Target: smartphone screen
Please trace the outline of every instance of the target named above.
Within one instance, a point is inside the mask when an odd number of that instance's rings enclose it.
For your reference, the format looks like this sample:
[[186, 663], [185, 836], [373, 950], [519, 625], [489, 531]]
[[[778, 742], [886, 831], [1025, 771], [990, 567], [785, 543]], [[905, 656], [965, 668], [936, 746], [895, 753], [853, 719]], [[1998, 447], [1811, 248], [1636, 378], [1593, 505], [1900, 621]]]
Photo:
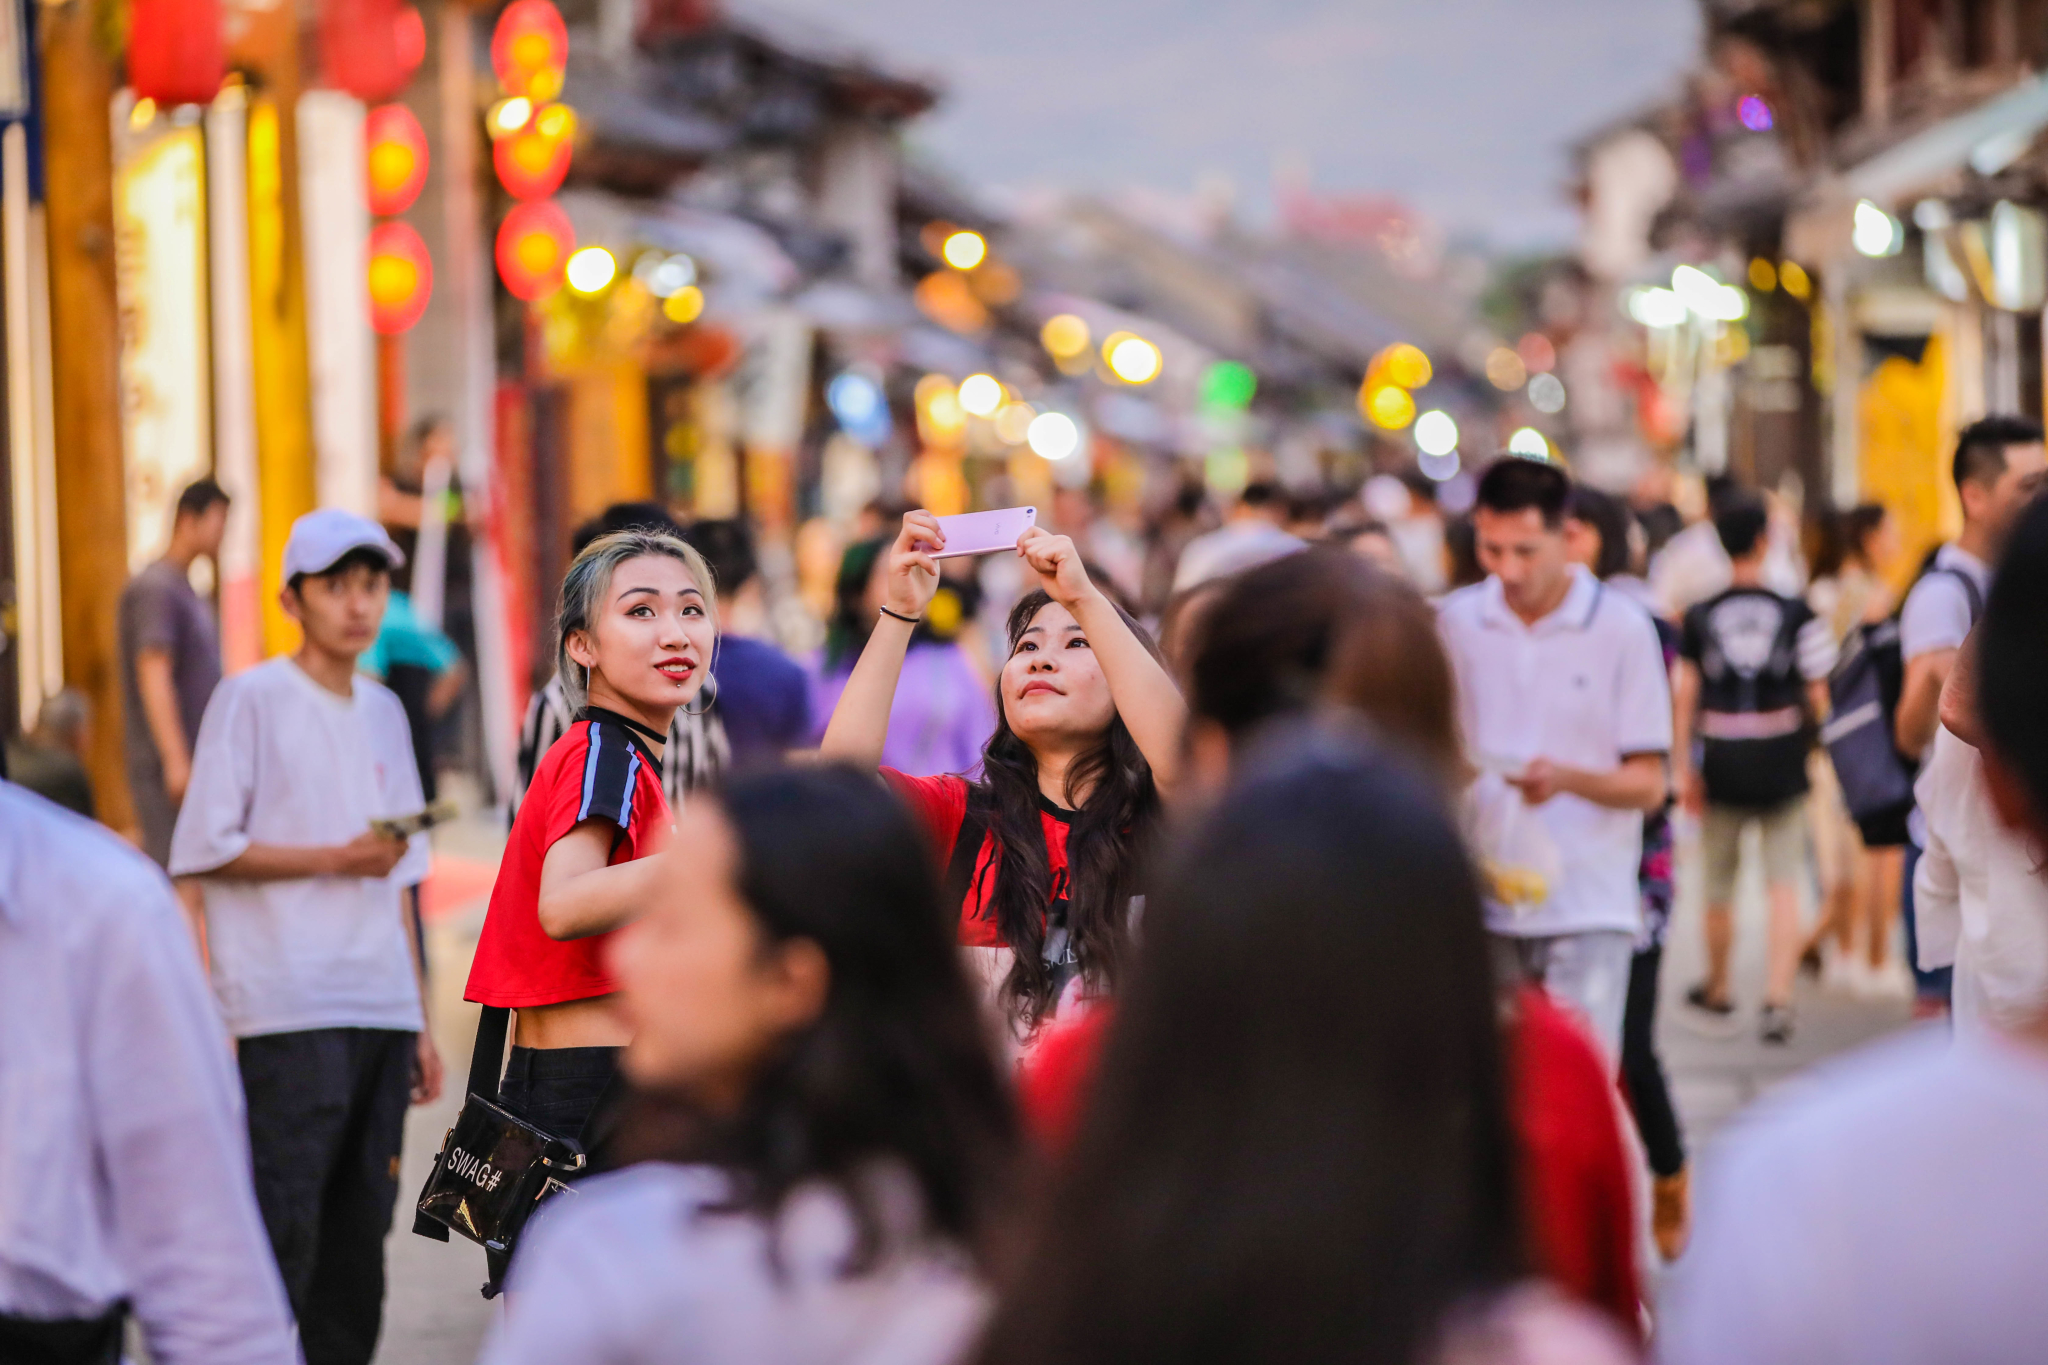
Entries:
[[1035, 523], [1036, 507], [1025, 506], [940, 517], [936, 519], [946, 540], [945, 550], [935, 553], [934, 558], [945, 559], [1014, 549], [1020, 536]]

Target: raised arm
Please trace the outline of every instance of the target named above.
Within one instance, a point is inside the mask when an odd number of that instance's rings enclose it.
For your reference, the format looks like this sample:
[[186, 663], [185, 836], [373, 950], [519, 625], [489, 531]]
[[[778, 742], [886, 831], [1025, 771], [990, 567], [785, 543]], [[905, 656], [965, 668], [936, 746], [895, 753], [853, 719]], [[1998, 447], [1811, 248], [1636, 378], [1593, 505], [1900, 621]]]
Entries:
[[619, 827], [610, 820], [595, 817], [583, 820], [550, 847], [544, 859], [537, 906], [538, 920], [544, 932], [557, 941], [581, 938], [620, 927], [641, 912], [653, 890], [662, 865], [660, 858], [643, 857], [608, 866], [614, 842], [620, 837]]
[[841, 694], [820, 745], [820, 758], [865, 768], [880, 766], [894, 695], [916, 621], [928, 606], [939, 583], [939, 570], [930, 552], [944, 548], [944, 536], [933, 514], [920, 510], [906, 513], [897, 540], [887, 553], [884, 596], [885, 607]]
[[1171, 795], [1178, 782], [1187, 707], [1170, 674], [1138, 637], [1115, 606], [1088, 577], [1080, 555], [1070, 538], [1032, 527], [1019, 539], [1019, 550], [1049, 596], [1075, 616], [1107, 681], [1116, 710], [1152, 769], [1154, 780], [1163, 795]]

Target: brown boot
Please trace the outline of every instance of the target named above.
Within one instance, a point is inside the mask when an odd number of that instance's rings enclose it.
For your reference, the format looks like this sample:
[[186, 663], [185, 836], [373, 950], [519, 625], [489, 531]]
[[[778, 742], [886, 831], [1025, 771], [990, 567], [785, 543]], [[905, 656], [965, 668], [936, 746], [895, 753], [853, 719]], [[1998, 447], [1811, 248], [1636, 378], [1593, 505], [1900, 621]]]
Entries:
[[1661, 1257], [1667, 1262], [1675, 1261], [1685, 1248], [1689, 1236], [1690, 1212], [1689, 1167], [1684, 1167], [1672, 1176], [1655, 1178], [1653, 1188], [1652, 1232]]

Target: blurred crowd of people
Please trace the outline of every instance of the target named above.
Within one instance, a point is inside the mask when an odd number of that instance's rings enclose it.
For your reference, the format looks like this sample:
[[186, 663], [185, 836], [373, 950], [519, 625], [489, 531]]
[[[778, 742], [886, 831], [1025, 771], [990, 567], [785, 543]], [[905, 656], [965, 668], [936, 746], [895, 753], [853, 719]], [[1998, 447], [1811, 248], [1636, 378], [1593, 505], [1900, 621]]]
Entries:
[[[1253, 482], [1223, 505], [1188, 487], [1137, 528], [1064, 493], [1009, 554], [948, 556], [946, 523], [921, 509], [873, 508], [839, 558], [818, 648], [790, 649], [775, 574], [747, 526], [622, 504], [580, 529], [559, 598], [552, 673], [526, 712], [510, 831], [464, 994], [484, 1008], [457, 1133], [501, 1134], [485, 1160], [448, 1142], [428, 1190], [468, 1185], [452, 1221], [423, 1197], [415, 1231], [484, 1242], [489, 1296], [510, 1289], [484, 1360], [1024, 1362], [2027, 1360], [2048, 1321], [2031, 1281], [2048, 1248], [2048, 888], [2038, 855], [2048, 832], [2048, 507], [2040, 426], [1994, 417], [1962, 432], [1953, 463], [1963, 532], [1903, 580], [1883, 508], [1832, 513], [1805, 545], [1795, 508], [1724, 479], [1707, 481], [1698, 515], [1576, 484], [1558, 462], [1503, 455], [1467, 481], [1454, 514], [1430, 480], [1382, 477], [1343, 497]], [[440, 1093], [418, 919], [442, 721], [463, 691], [463, 650], [406, 592], [432, 536], [330, 509], [295, 523], [281, 566], [299, 649], [226, 679], [190, 565], [218, 548], [226, 495], [199, 483], [181, 497], [170, 550], [120, 600], [129, 766], [147, 859], [15, 787], [0, 788], [0, 1139], [25, 1159], [0, 1162], [0, 1358], [113, 1361], [132, 1314], [156, 1360], [354, 1362], [376, 1351], [405, 1110]], [[1862, 992], [1914, 988], [1923, 1014], [1956, 1017], [1861, 1052], [1739, 1124], [1698, 1192], [1655, 1038], [1663, 957], [1682, 859], [1698, 861], [1707, 969], [1682, 995], [1702, 1027], [1731, 1029], [1749, 1004], [1766, 1045], [1793, 1038], [1798, 973]], [[15, 776], [84, 813], [79, 709], [60, 696], [8, 760]], [[1767, 907], [1766, 974], [1752, 1003], [1731, 970], [1745, 832], [1754, 825]]]

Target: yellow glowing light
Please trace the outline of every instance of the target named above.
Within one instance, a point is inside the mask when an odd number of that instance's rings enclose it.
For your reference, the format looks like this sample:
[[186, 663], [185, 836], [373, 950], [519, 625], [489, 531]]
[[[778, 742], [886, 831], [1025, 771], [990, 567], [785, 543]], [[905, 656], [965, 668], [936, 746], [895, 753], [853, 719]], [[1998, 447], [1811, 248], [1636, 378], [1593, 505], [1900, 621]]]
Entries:
[[368, 287], [373, 301], [388, 307], [399, 305], [411, 298], [418, 286], [419, 270], [415, 262], [397, 255], [381, 254], [372, 257], [368, 273]]
[[1028, 438], [1030, 426], [1039, 413], [1029, 404], [1024, 402], [1009, 402], [998, 411], [994, 420], [994, 427], [997, 435], [1005, 444], [1015, 445], [1024, 443]]
[[971, 270], [980, 265], [987, 255], [987, 243], [979, 233], [964, 229], [953, 233], [945, 239], [941, 254], [948, 265], [960, 270]]
[[914, 393], [921, 431], [928, 440], [946, 441], [955, 440], [965, 431], [966, 414], [960, 403], [957, 387], [949, 377], [941, 374], [927, 374], [917, 382]]
[[1368, 387], [1361, 395], [1361, 407], [1365, 415], [1376, 425], [1389, 430], [1398, 430], [1407, 426], [1416, 416], [1416, 407], [1412, 396], [1403, 388], [1390, 384], [1382, 384], [1376, 387]]
[[1796, 261], [1786, 260], [1779, 267], [1779, 278], [1786, 293], [1803, 302], [1809, 298], [1811, 293], [1811, 281], [1806, 271]]
[[696, 320], [704, 312], [705, 298], [702, 290], [692, 284], [678, 290], [662, 301], [662, 314], [671, 322], [685, 325]]
[[130, 118], [131, 128], [137, 131], [147, 128], [157, 114], [157, 104], [152, 98], [145, 97], [138, 100], [131, 109]]
[[1512, 349], [1504, 346], [1495, 348], [1488, 354], [1484, 366], [1486, 377], [1498, 389], [1511, 392], [1519, 389], [1526, 383], [1528, 375], [1527, 368], [1518, 353]]
[[580, 249], [571, 255], [566, 265], [566, 278], [570, 288], [580, 294], [593, 295], [605, 289], [617, 275], [617, 264], [611, 253], [603, 247], [593, 246]]
[[985, 418], [993, 416], [1001, 406], [1006, 396], [1002, 384], [990, 374], [974, 374], [962, 381], [957, 392], [958, 403], [965, 412], [974, 416]]
[[1510, 454], [1531, 458], [1546, 459], [1552, 458], [1552, 448], [1543, 434], [1532, 427], [1524, 427], [1516, 430], [1510, 437], [1507, 448]]
[[1752, 287], [1760, 293], [1768, 293], [1775, 289], [1778, 281], [1778, 272], [1768, 259], [1759, 257], [1751, 259], [1748, 269], [1748, 278]]
[[1149, 341], [1130, 333], [1115, 333], [1104, 342], [1103, 356], [1112, 373], [1125, 382], [1135, 385], [1148, 383], [1159, 375], [1162, 365], [1162, 357], [1158, 348]]
[[1072, 314], [1059, 314], [1047, 320], [1041, 329], [1040, 338], [1046, 350], [1057, 358], [1069, 358], [1086, 353], [1092, 340], [1088, 324], [1081, 318]]
[[1371, 368], [1377, 378], [1387, 384], [1408, 390], [1420, 388], [1428, 384], [1433, 376], [1432, 366], [1426, 354], [1413, 344], [1397, 343], [1384, 349], [1374, 358]]
[[498, 101], [490, 110], [487, 121], [489, 130], [494, 137], [508, 136], [524, 128], [532, 116], [533, 108], [531, 101], [522, 95]]
[[547, 138], [559, 140], [573, 135], [576, 121], [574, 111], [568, 106], [556, 102], [543, 106], [534, 117], [535, 130]]

